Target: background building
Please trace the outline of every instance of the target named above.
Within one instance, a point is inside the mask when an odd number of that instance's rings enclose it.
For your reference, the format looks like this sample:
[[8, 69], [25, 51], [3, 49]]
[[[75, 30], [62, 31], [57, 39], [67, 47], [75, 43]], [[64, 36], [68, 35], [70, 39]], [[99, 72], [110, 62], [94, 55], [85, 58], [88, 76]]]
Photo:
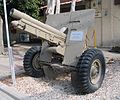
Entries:
[[92, 0], [90, 4], [91, 6], [91, 8], [95, 8], [96, 10], [96, 15], [95, 28], [97, 32], [97, 45], [100, 46], [108, 47], [115, 46], [120, 46], [120, 0]]

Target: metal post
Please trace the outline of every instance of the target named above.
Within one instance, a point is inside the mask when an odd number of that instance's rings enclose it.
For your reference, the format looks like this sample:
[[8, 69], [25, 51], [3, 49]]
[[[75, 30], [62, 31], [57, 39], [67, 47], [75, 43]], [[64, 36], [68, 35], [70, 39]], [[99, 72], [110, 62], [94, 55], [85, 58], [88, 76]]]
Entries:
[[96, 30], [93, 31], [94, 39], [94, 48], [98, 47], [97, 46], [97, 42], [96, 35]]
[[0, 55], [3, 54], [4, 54], [4, 50], [3, 37], [3, 20], [1, 16], [0, 17], [0, 49], [1, 47], [0, 51]]
[[3, 0], [4, 8], [4, 10], [5, 22], [6, 28], [7, 40], [8, 50], [9, 58], [9, 62], [11, 70], [11, 74], [13, 83], [14, 86], [16, 84], [15, 75], [15, 71], [13, 59], [13, 54], [12, 49], [10, 45], [9, 33], [8, 26], [7, 12], [6, 5], [6, 0]]

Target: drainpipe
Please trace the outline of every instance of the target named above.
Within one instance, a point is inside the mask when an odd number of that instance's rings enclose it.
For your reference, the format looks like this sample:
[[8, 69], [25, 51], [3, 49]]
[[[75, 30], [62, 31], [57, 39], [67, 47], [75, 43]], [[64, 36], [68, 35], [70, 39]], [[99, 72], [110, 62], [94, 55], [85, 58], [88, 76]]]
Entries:
[[60, 12], [60, 0], [56, 0], [56, 10], [55, 14], [59, 14]]
[[75, 11], [76, 1], [77, 0], [72, 0], [71, 7], [71, 11]]
[[[60, 13], [60, 0], [47, 0], [47, 9], [46, 13], [49, 14], [55, 14], [53, 13], [58, 14]], [[55, 12], [55, 8], [56, 6], [56, 10]]]

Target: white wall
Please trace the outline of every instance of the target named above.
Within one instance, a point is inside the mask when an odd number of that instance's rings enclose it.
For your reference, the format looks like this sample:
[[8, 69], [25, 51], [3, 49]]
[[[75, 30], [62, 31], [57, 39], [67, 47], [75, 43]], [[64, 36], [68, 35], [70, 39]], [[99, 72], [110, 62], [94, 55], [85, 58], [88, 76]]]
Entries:
[[113, 39], [113, 36], [112, 29], [113, 31], [111, 23], [112, 22], [111, 17], [111, 1], [109, 0], [102, 0], [102, 34], [101, 32], [102, 36], [102, 46], [112, 46], [111, 43]]
[[100, 16], [96, 16], [95, 28], [97, 32], [97, 46], [111, 47], [114, 46], [120, 46], [120, 5], [114, 5], [114, 0], [102, 0], [101, 8], [100, 6], [92, 7], [93, 3], [94, 2], [97, 0], [93, 0], [91, 4], [91, 7], [96, 9], [96, 14], [98, 13], [102, 15]]
[[112, 24], [113, 28], [113, 38], [114, 42], [113, 40], [113, 45], [120, 46], [120, 5], [114, 5], [114, 1], [113, 3], [114, 0], [111, 0], [111, 4], [112, 6], [111, 7], [112, 11], [111, 9], [112, 22], [113, 26]]

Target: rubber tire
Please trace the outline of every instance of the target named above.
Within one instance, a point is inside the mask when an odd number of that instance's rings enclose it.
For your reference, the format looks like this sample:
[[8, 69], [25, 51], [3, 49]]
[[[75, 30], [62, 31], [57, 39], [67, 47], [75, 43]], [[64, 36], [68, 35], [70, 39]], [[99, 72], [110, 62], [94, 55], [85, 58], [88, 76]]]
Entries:
[[[100, 88], [102, 83], [104, 79], [106, 66], [105, 61], [105, 59], [102, 52], [100, 50], [96, 49], [89, 49], [87, 50], [82, 54], [76, 67], [77, 69], [77, 71], [71, 73], [71, 78], [72, 84], [75, 89], [77, 94], [87, 94], [92, 93], [99, 89]], [[102, 70], [100, 79], [99, 80], [96, 84], [92, 84], [90, 80], [90, 71], [92, 62], [96, 59], [99, 59], [101, 63], [102, 67], [102, 69], [100, 70]]]
[[28, 50], [25, 54], [23, 62], [24, 69], [27, 75], [37, 78], [42, 77], [44, 76], [44, 72], [42, 68], [41, 68], [38, 70], [35, 69], [32, 64], [32, 61], [35, 55], [40, 53], [41, 51], [41, 47], [35, 46], [37, 47], [33, 47]]

